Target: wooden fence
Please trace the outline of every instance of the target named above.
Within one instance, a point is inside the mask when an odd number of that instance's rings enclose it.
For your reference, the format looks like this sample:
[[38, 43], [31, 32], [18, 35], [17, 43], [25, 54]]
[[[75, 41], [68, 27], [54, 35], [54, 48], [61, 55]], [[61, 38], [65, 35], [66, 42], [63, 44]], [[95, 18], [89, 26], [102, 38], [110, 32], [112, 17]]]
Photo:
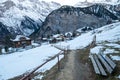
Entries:
[[37, 67], [28, 74], [19, 80], [31, 80], [33, 74], [39, 69], [52, 60], [54, 60], [56, 57], [58, 60], [58, 64], [57, 62], [58, 68], [58, 72], [60, 69], [60, 60], [59, 56], [62, 55], [64, 55], [64, 59], [66, 55], [65, 53], [69, 50], [66, 48], [64, 49], [66, 50], [61, 50], [59, 53], [52, 57], [51, 57], [48, 59], [43, 63], [39, 66]]

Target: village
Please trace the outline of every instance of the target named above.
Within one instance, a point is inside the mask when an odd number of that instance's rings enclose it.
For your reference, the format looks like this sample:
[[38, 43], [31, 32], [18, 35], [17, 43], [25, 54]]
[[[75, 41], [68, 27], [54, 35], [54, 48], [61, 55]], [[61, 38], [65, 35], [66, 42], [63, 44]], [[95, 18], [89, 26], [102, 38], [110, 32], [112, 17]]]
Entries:
[[44, 38], [39, 37], [35, 40], [33, 40], [30, 38], [23, 35], [18, 35], [14, 38], [16, 39], [10, 39], [10, 41], [12, 45], [8, 47], [9, 46], [5, 46], [1, 45], [0, 50], [0, 54], [9, 54], [15, 52], [19, 51], [17, 52], [19, 52], [30, 49], [41, 46], [43, 44], [52, 44], [64, 41], [68, 41], [71, 40], [76, 37], [80, 35], [81, 35], [81, 31], [80, 30], [76, 30], [78, 31], [71, 33], [73, 32], [68, 32], [64, 34], [58, 34], [52, 35], [48, 37], [49, 36], [43, 37]]

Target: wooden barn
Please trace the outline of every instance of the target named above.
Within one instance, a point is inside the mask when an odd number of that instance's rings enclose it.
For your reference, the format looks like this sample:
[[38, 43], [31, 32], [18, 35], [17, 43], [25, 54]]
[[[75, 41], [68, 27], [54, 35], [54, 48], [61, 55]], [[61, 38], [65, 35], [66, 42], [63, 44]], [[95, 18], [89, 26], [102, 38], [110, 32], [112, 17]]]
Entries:
[[22, 35], [17, 35], [15, 39], [12, 40], [13, 44], [13, 47], [16, 48], [23, 47], [23, 49], [26, 45], [27, 46], [31, 45], [31, 39]]

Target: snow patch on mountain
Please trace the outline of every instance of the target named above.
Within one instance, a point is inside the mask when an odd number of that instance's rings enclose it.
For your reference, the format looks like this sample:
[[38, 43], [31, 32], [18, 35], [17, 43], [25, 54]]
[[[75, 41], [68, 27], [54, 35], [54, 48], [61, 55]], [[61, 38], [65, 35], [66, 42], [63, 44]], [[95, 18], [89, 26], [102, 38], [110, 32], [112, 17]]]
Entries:
[[[10, 0], [9, 3], [8, 2], [8, 0], [4, 0], [1, 2], [0, 3], [2, 6], [1, 6], [0, 6], [2, 9], [0, 9], [0, 15], [1, 13], [0, 22], [1, 22], [6, 25], [13, 28], [13, 30], [14, 28], [16, 32], [17, 29], [21, 30], [21, 21], [25, 19], [24, 15], [25, 16], [30, 17], [32, 19], [37, 22], [40, 21], [38, 20], [44, 21], [47, 15], [54, 10], [60, 7], [60, 4], [59, 4], [55, 2], [48, 2], [36, 0], [35, 1], [31, 0]], [[12, 5], [8, 8], [3, 9], [2, 7], [3, 6], [5, 7], [9, 5], [5, 5], [4, 6], [5, 2], [8, 4], [10, 5], [12, 2], [16, 5]]]
[[74, 6], [77, 7], [86, 7], [90, 6], [94, 4], [101, 4], [112, 5], [116, 5], [120, 4], [120, 1], [118, 0], [107, 0], [109, 1], [105, 0], [93, 0], [95, 1], [90, 2], [92, 1], [86, 1], [88, 2], [85, 1], [81, 2], [81, 1], [75, 4]]

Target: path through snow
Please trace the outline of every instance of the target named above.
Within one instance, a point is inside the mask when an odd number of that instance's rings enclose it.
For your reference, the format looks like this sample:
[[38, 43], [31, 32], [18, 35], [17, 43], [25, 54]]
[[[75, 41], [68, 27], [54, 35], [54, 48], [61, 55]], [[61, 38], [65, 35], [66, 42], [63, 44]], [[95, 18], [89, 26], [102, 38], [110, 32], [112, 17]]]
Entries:
[[93, 80], [89, 77], [91, 77], [91, 75], [88, 63], [85, 63], [85, 64], [81, 62], [80, 61], [80, 54], [81, 53], [77, 52], [77, 50], [75, 51], [70, 51], [70, 52], [67, 57], [67, 61], [65, 65], [64, 69], [62, 69], [58, 76], [56, 80]]

